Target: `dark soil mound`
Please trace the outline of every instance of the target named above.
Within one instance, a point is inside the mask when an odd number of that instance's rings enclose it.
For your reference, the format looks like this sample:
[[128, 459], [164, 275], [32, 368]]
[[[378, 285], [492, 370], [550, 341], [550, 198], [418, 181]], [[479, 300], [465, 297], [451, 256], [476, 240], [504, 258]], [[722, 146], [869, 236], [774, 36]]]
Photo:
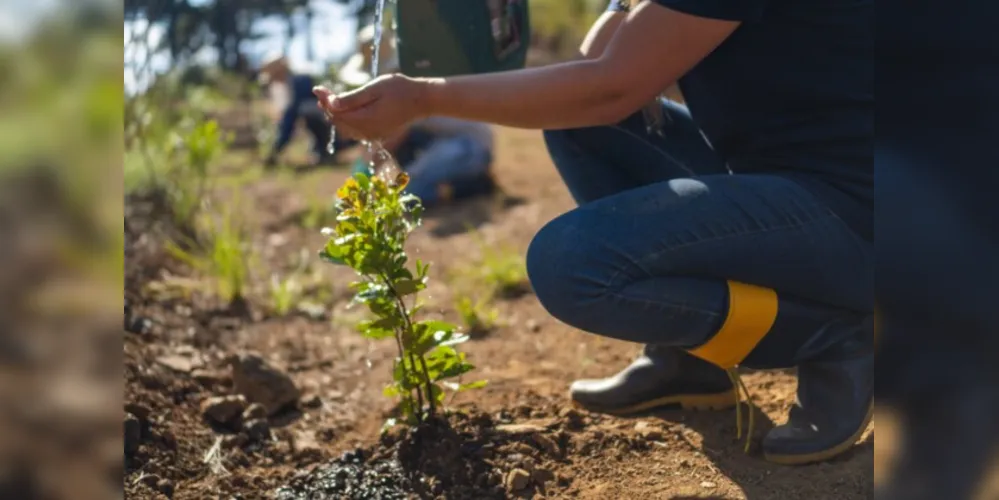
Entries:
[[629, 450], [648, 447], [647, 441], [621, 434], [609, 440], [603, 432], [587, 430], [586, 421], [591, 419], [567, 408], [558, 411], [555, 407], [540, 411], [527, 408], [516, 412], [521, 418], [515, 423], [515, 416], [504, 411], [495, 416], [478, 413], [454, 413], [445, 420], [438, 420], [416, 429], [386, 433], [377, 446], [356, 450], [299, 476], [277, 492], [279, 500], [348, 499], [399, 499], [422, 498], [475, 499], [530, 498], [536, 495], [565, 489], [571, 482], [571, 474], [562, 472], [571, 468], [571, 458], [586, 455], [586, 443], [602, 442], [602, 446], [625, 445]]

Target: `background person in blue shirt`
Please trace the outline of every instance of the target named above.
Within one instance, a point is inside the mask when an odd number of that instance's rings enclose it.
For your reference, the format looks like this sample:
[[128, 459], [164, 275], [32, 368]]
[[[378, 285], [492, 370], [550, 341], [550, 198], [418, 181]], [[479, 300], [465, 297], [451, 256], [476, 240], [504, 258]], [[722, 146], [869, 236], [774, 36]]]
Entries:
[[[273, 166], [277, 164], [280, 155], [292, 139], [297, 126], [301, 122], [312, 138], [310, 164], [315, 165], [327, 162], [331, 157], [327, 150], [330, 136], [330, 126], [326, 121], [321, 110], [316, 104], [312, 91], [316, 83], [310, 75], [292, 73], [287, 60], [284, 56], [276, 55], [267, 58], [261, 66], [259, 73], [261, 80], [271, 88], [272, 96], [283, 94], [277, 118], [277, 135], [265, 162], [267, 166]], [[353, 142], [337, 136], [336, 149], [350, 146]]]
[[[387, 137], [413, 120], [436, 115], [543, 130], [553, 160], [579, 206], [542, 227], [528, 250], [527, 265], [537, 298], [553, 316], [584, 331], [647, 345], [643, 355], [619, 373], [606, 379], [576, 381], [569, 392], [576, 403], [593, 410], [626, 415], [660, 407], [725, 408], [737, 403], [735, 367], [798, 368], [798, 396], [786, 422], [769, 431], [761, 442], [764, 458], [784, 465], [822, 461], [851, 448], [867, 427], [872, 413], [874, 381], [873, 284], [874, 0], [644, 0], [631, 6], [615, 1], [587, 35], [579, 60], [539, 68], [459, 77], [415, 79], [399, 75], [381, 77], [361, 89], [337, 96], [317, 87], [318, 99], [342, 129], [364, 138]], [[656, 97], [677, 82], [685, 98], [686, 107]]]

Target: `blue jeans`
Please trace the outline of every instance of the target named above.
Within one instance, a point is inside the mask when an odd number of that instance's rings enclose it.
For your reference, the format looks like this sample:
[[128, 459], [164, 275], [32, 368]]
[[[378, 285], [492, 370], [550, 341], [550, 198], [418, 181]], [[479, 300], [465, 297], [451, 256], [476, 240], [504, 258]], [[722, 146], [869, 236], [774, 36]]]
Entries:
[[412, 155], [412, 160], [403, 163], [403, 168], [410, 176], [410, 182], [407, 190], [421, 199], [425, 206], [432, 206], [440, 202], [442, 193], [440, 187], [447, 184], [450, 188], [450, 198], [457, 199], [477, 194], [484, 189], [484, 184], [490, 180], [488, 174], [492, 159], [491, 151], [483, 145], [468, 137], [456, 136], [457, 137], [430, 138], [422, 151]]
[[545, 139], [556, 167], [579, 206], [542, 227], [530, 246], [526, 260], [533, 288], [544, 307], [560, 321], [589, 332], [628, 341], [684, 347], [699, 346], [717, 333], [727, 315], [729, 280], [770, 288], [778, 292], [785, 331], [769, 341], [770, 354], [761, 357], [760, 366], [791, 366], [856, 332], [857, 325], [873, 311], [874, 244], [857, 236], [851, 228], [806, 189], [782, 175], [731, 174], [722, 159], [710, 147], [683, 107], [667, 101], [667, 122], [662, 136], [647, 134], [640, 112], [617, 125], [545, 132]]

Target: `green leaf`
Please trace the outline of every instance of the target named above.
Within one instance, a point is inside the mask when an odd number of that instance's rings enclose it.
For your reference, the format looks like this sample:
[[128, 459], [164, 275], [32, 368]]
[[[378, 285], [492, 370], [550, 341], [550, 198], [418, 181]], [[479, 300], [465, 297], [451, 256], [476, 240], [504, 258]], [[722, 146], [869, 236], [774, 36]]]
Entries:
[[431, 386], [431, 392], [435, 401], [439, 405], [443, 404], [445, 397], [445, 392], [441, 386], [434, 382]]
[[438, 381], [443, 379], [456, 377], [468, 372], [474, 367], [464, 361], [464, 355], [457, 352], [452, 347], [442, 346], [433, 350], [426, 358], [429, 373], [431, 380]]
[[466, 342], [471, 339], [467, 334], [454, 332], [446, 338], [434, 338], [438, 341], [438, 345], [445, 346], [454, 346]]
[[358, 233], [359, 231], [357, 227], [354, 223], [357, 219], [353, 217], [344, 217], [345, 220], [339, 221], [335, 230], [337, 234], [345, 234]]
[[354, 174], [354, 178], [357, 182], [362, 191], [366, 192], [370, 190], [371, 181], [369, 177], [363, 173], [359, 172]]
[[455, 333], [455, 326], [447, 322], [435, 320], [425, 320], [413, 324], [414, 339], [410, 348], [418, 355], [422, 355], [434, 348], [453, 340]]
[[378, 299], [370, 301], [368, 304], [370, 311], [377, 316], [382, 317], [390, 316], [397, 313], [396, 303], [387, 297], [379, 297]]
[[358, 328], [362, 335], [363, 336], [375, 340], [379, 340], [394, 337], [394, 331], [391, 325], [391, 318], [383, 318], [376, 321], [363, 321], [358, 324]]
[[394, 280], [413, 280], [414, 276], [410, 270], [404, 267], [400, 266], [405, 264], [400, 264], [397, 257], [395, 262], [392, 264], [397, 267], [395, 268], [390, 275], [390, 278]]
[[402, 393], [398, 385], [393, 383], [394, 384], [387, 384], [383, 390], [383, 395], [387, 397], [392, 398], [400, 396]]
[[361, 289], [355, 294], [355, 299], [357, 302], [366, 303], [375, 301], [381, 299], [387, 299], [391, 297], [391, 290], [386, 285], [379, 283], [369, 283], [368, 286]]
[[410, 425], [414, 425], [418, 422], [416, 410], [416, 406], [410, 398], [406, 397], [400, 401], [399, 408], [400, 413], [405, 421]]
[[389, 316], [383, 317], [372, 323], [373, 327], [384, 329], [394, 329], [403, 325], [403, 321], [396, 315]]
[[471, 382], [466, 384], [462, 384], [454, 382], [441, 382], [442, 386], [450, 390], [457, 392], [468, 390], [479, 389], [484, 387], [488, 384], [486, 380], [478, 380], [480, 381]]
[[393, 287], [396, 293], [402, 296], [407, 296], [425, 289], [426, 287], [425, 283], [421, 280], [403, 279], [396, 282]]
[[408, 357], [402, 360], [396, 359], [393, 368], [393, 378], [401, 391], [409, 391], [421, 386], [421, 381], [417, 372], [412, 365]]
[[436, 381], [444, 379], [457, 377], [472, 370], [475, 367], [469, 363], [465, 362], [465, 355], [448, 346], [440, 346], [433, 350], [427, 357], [428, 369], [432, 372], [431, 375], [432, 380]]
[[461, 391], [479, 389], [484, 387], [488, 384], [486, 380], [480, 380], [473, 382], [459, 385], [457, 390], [460, 392]]
[[319, 258], [326, 262], [336, 265], [347, 265], [343, 260], [333, 256], [325, 249], [318, 251]]

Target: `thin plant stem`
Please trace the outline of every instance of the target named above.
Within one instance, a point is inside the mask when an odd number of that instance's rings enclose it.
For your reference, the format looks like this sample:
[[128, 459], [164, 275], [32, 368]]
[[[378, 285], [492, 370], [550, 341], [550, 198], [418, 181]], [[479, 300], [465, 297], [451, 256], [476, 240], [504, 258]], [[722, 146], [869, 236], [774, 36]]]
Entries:
[[[423, 373], [423, 382], [425, 387], [427, 400], [429, 407], [429, 416], [436, 416], [436, 405], [433, 397], [432, 384], [426, 364], [423, 356], [417, 356], [410, 352], [409, 355], [413, 368], [417, 370], [417, 357], [419, 360], [419, 366]], [[413, 327], [406, 307], [402, 297], [398, 294], [388, 278], [383, 273], [381, 278], [392, 293], [396, 303], [398, 311], [403, 318], [405, 322], [404, 332], [408, 333], [409, 337], [413, 335]], [[423, 409], [423, 397], [420, 390], [417, 390], [420, 397], [420, 407], [419, 411], [422, 415]]]

